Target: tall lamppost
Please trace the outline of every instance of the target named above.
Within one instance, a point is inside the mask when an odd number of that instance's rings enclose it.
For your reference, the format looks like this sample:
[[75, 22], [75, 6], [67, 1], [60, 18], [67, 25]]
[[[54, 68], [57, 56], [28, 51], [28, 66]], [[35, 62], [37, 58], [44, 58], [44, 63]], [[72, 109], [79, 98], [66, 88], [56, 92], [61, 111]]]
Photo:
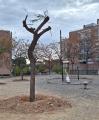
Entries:
[[61, 61], [59, 62], [61, 62], [62, 74], [62, 82], [64, 82], [64, 78], [63, 65], [63, 53], [62, 49], [63, 51], [62, 46], [62, 39], [61, 35], [62, 37], [61, 33], [61, 29], [60, 32], [60, 49]]
[[79, 67], [77, 65], [77, 77], [79, 81]]

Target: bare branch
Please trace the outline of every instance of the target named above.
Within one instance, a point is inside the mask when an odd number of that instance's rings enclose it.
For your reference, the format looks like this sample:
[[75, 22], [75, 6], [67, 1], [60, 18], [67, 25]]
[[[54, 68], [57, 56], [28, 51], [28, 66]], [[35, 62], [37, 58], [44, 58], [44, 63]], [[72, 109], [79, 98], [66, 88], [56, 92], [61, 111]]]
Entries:
[[36, 30], [37, 33], [49, 20], [49, 18], [48, 15], [38, 27]]
[[28, 16], [27, 14], [24, 21], [23, 19], [23, 27], [25, 27], [27, 31], [32, 32], [30, 33], [34, 34], [35, 30], [36, 29], [31, 27], [31, 28], [28, 27], [26, 21]]
[[51, 28], [50, 26], [48, 27], [44, 29], [43, 28], [43, 32], [42, 30], [38, 35], [40, 36], [44, 34], [46, 32], [52, 29]]

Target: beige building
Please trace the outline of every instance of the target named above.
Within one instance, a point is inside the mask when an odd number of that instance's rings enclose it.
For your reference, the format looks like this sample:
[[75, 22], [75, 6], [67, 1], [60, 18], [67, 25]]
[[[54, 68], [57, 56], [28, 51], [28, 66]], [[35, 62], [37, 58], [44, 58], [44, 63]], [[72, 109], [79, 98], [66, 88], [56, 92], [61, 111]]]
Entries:
[[10, 75], [11, 73], [11, 64], [12, 52], [11, 54], [12, 49], [11, 51], [12, 45], [12, 35], [10, 31], [8, 31], [0, 30], [0, 75]]

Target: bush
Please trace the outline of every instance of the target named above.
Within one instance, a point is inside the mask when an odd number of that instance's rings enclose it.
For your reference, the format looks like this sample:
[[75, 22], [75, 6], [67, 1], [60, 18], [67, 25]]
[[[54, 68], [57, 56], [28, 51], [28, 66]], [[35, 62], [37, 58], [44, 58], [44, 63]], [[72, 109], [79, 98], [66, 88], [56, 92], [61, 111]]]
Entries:
[[15, 66], [13, 69], [12, 74], [15, 76], [20, 76], [20, 75], [23, 70], [23, 74], [26, 75], [30, 75], [30, 71], [29, 66], [24, 66], [26, 67], [20, 68], [19, 66]]
[[29, 66], [25, 66], [23, 69], [23, 73], [26, 75], [30, 75], [30, 70]]
[[62, 69], [60, 65], [61, 64], [55, 64], [52, 69], [52, 71], [58, 74], [61, 74], [62, 73]]
[[38, 64], [40, 65], [36, 65], [36, 72], [40, 72], [41, 73], [45, 71], [46, 69], [45, 65], [43, 64]]
[[20, 74], [20, 67], [19, 66], [15, 66], [12, 72], [13, 75], [15, 76], [19, 76]]

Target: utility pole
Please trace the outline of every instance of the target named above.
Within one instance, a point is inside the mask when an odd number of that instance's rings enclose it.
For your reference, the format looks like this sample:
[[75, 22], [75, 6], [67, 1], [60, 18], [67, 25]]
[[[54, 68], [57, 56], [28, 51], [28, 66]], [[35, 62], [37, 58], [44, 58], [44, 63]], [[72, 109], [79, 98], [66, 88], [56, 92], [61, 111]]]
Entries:
[[62, 82], [64, 82], [64, 78], [63, 71], [63, 52], [62, 49], [63, 51], [62, 46], [62, 39], [61, 35], [62, 37], [61, 33], [61, 29], [60, 31], [60, 50], [61, 58], [61, 62], [62, 74]]

